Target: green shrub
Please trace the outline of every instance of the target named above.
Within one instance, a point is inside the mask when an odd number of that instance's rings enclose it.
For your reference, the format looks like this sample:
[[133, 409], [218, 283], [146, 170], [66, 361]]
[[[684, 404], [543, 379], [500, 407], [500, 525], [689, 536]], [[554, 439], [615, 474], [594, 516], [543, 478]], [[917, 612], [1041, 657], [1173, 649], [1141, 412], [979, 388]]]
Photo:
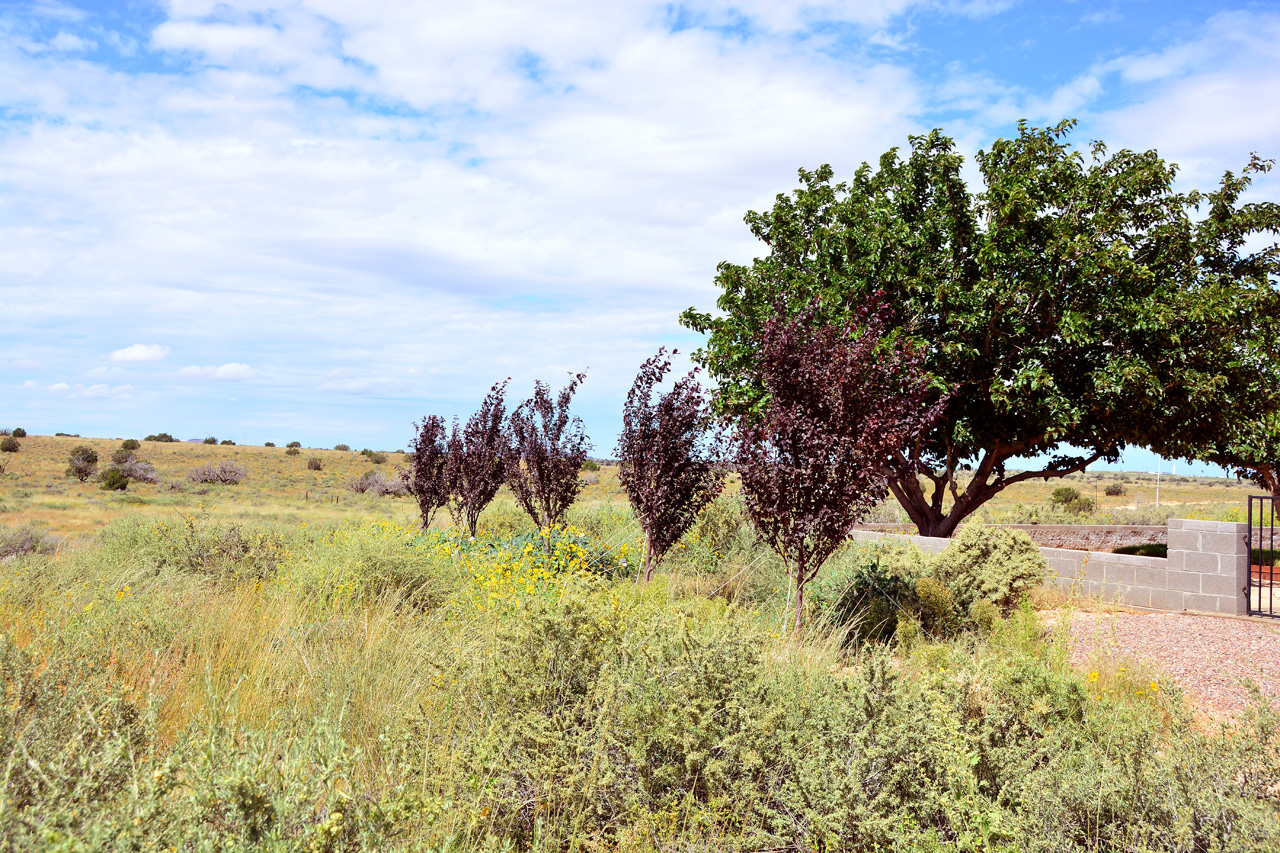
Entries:
[[297, 441], [291, 441], [285, 446], [288, 448], [301, 448], [301, 443]]
[[300, 455], [300, 450], [296, 447], [289, 446], [285, 451], [286, 456], [296, 456]]
[[112, 453], [111, 459], [113, 464], [119, 465], [130, 461], [136, 457], [132, 451], [121, 448]]
[[274, 448], [276, 446], [274, 442], [266, 441], [263, 446], [266, 447], [270, 447]]
[[930, 564], [929, 573], [946, 584], [953, 594], [956, 607], [961, 613], [968, 613], [976, 601], [990, 601], [1003, 612], [1010, 612], [1025, 595], [1045, 581], [1048, 571], [1047, 564], [1038, 547], [1025, 532], [1003, 528], [989, 528], [975, 521], [964, 525], [957, 536]]
[[307, 467], [309, 470], [318, 471], [322, 470], [323, 466], [323, 462], [321, 458], [317, 457], [310, 457], [307, 462]]
[[598, 472], [600, 469], [600, 465], [592, 459], [585, 459], [581, 465], [580, 470], [586, 472]]
[[117, 468], [109, 468], [102, 472], [100, 479], [100, 489], [114, 491], [122, 491], [127, 489], [129, 480], [125, 473]]
[[163, 443], [172, 443], [177, 442], [177, 439], [167, 432], [160, 433], [146, 436], [144, 440]]
[[1123, 485], [1119, 483], [1112, 483], [1107, 485], [1104, 491], [1105, 495], [1110, 497], [1121, 496], [1125, 495], [1125, 489]]
[[21, 446], [19, 441], [12, 436], [6, 436], [0, 440], [0, 452], [15, 453], [19, 451]]
[[135, 439], [125, 439], [121, 445], [121, 449], [127, 451], [136, 451], [140, 449], [141, 443]]
[[218, 443], [223, 446], [235, 446], [236, 442], [229, 439], [225, 439]]
[[12, 430], [11, 435], [15, 438], [23, 438], [27, 436], [27, 431], [23, 428], [19, 427]]
[[338, 444], [334, 446], [334, 450], [339, 451], [350, 451], [350, 446], [346, 444]]
[[218, 440], [212, 436], [204, 438], [202, 443], [206, 445], [214, 445], [218, 444]]
[[69, 465], [66, 471], [66, 475], [74, 477], [81, 482], [85, 481], [96, 473], [99, 459], [97, 452], [91, 447], [81, 445], [73, 448], [69, 455]]
[[1050, 504], [1054, 506], [1062, 506], [1080, 500], [1081, 494], [1077, 489], [1067, 486], [1061, 486], [1054, 489], [1049, 499]]

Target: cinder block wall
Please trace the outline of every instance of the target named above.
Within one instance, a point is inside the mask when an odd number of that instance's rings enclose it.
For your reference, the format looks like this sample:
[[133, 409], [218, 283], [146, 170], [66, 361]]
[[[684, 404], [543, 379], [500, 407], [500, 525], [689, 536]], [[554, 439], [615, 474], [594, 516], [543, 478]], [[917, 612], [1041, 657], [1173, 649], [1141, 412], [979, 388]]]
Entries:
[[[1168, 559], [1041, 547], [1050, 569], [1050, 584], [1130, 606], [1173, 611], [1187, 610], [1236, 615], [1246, 615], [1249, 554], [1246, 544], [1247, 524], [1171, 518], [1168, 523]], [[890, 534], [859, 530], [851, 534], [853, 539], [874, 540], [891, 537], [908, 539], [929, 553], [937, 553], [949, 545], [950, 539]]]

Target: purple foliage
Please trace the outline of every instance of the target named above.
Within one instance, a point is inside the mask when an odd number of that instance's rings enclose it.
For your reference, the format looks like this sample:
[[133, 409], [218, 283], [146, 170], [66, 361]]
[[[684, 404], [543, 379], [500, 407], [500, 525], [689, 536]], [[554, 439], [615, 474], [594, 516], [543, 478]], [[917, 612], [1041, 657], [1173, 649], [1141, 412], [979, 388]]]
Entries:
[[760, 333], [760, 378], [768, 397], [758, 413], [739, 418], [732, 453], [742, 480], [744, 506], [763, 539], [783, 558], [796, 585], [794, 628], [802, 625], [805, 585], [846, 538], [852, 526], [886, 496], [891, 460], [896, 450], [910, 444], [941, 417], [944, 401], [929, 405], [930, 385], [922, 367], [922, 353], [884, 335], [888, 313], [877, 294], [846, 324], [820, 324], [811, 308], [788, 320], [779, 307]]
[[691, 525], [699, 512], [721, 491], [725, 475], [717, 469], [704, 439], [709, 419], [709, 407], [693, 371], [677, 381], [671, 391], [654, 399], [654, 387], [661, 382], [672, 366], [663, 349], [643, 363], [626, 400], [617, 452], [620, 462], [619, 477], [645, 536], [643, 578], [650, 581], [655, 566]]
[[493, 386], [476, 413], [472, 415], [462, 429], [455, 420], [448, 446], [449, 457], [447, 478], [450, 485], [451, 497], [449, 509], [455, 525], [460, 528], [465, 524], [470, 536], [475, 537], [480, 513], [493, 499], [504, 482], [506, 471], [506, 458], [510, 454], [505, 426], [506, 412], [504, 398], [509, 379]]
[[506, 467], [506, 481], [520, 505], [537, 524], [545, 528], [556, 524], [582, 488], [579, 471], [591, 446], [581, 420], [569, 414], [571, 398], [586, 375], [582, 373], [574, 375], [570, 383], [553, 400], [548, 386], [540, 381], [535, 383], [535, 393], [511, 414], [509, 431], [511, 456]]
[[410, 442], [408, 457], [409, 468], [401, 475], [409, 492], [418, 501], [423, 529], [428, 529], [437, 510], [449, 501], [450, 487], [448, 476], [448, 448], [447, 433], [444, 418], [431, 414], [416, 425], [417, 434]]

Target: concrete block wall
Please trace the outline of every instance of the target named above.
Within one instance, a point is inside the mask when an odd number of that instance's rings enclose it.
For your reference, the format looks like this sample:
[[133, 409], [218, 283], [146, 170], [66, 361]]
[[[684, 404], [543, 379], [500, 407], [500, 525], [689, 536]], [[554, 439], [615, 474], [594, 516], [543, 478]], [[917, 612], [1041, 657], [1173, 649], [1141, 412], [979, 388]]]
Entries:
[[[1051, 570], [1049, 582], [1059, 587], [1135, 607], [1174, 611], [1186, 610], [1235, 615], [1246, 615], [1249, 555], [1246, 543], [1247, 527], [1244, 523], [1170, 519], [1168, 523], [1168, 559], [1043, 547], [1039, 548]], [[891, 537], [908, 539], [929, 553], [938, 553], [950, 543], [949, 539], [889, 534], [858, 530], [851, 535], [853, 539], [872, 540]]]

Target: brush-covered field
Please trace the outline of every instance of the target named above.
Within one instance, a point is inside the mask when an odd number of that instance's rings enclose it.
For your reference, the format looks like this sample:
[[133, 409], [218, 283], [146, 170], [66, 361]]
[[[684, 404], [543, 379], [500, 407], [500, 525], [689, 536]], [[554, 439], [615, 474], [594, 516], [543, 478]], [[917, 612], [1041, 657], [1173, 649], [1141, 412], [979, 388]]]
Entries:
[[[390, 478], [406, 463], [403, 453], [387, 453], [387, 461], [378, 465], [357, 451], [303, 449], [294, 457], [283, 447], [231, 446], [143, 441], [137, 456], [154, 466], [160, 478], [159, 484], [130, 483], [126, 491], [104, 491], [95, 477], [81, 483], [66, 473], [71, 449], [82, 444], [96, 450], [105, 469], [122, 440], [69, 437], [31, 436], [22, 439], [20, 452], [0, 454], [6, 472], [0, 476], [0, 525], [36, 524], [47, 535], [62, 537], [93, 533], [123, 515], [202, 512], [219, 519], [292, 524], [316, 524], [375, 515], [410, 527], [417, 523], [417, 510], [411, 499], [352, 492], [349, 482], [375, 470]], [[1244, 496], [1257, 489], [1233, 479], [1162, 476], [1157, 507], [1155, 474], [1101, 472], [1076, 475], [1061, 480], [1024, 482], [1010, 488], [982, 508], [980, 516], [991, 523], [1162, 523], [1171, 515], [1243, 521]], [[579, 502], [625, 508], [626, 502], [613, 466], [589, 474]], [[243, 466], [248, 475], [235, 486], [192, 483], [186, 478], [192, 469], [224, 460]], [[1051, 492], [1066, 484], [1096, 504], [1093, 512], [1068, 512], [1050, 505]], [[878, 507], [870, 520], [885, 522], [908, 521], [895, 502]], [[1107, 496], [1108, 485], [1121, 485], [1125, 494]], [[320, 460], [320, 470], [308, 469], [310, 459]], [[504, 490], [498, 501], [508, 501]]]
[[[259, 449], [240, 450], [279, 479], [260, 509], [201, 511], [195, 501], [122, 509], [96, 534], [43, 551], [9, 527], [0, 572], [0, 849], [133, 851], [552, 850], [1275, 851], [1280, 838], [1280, 717], [1261, 703], [1223, 729], [1198, 726], [1175, 688], [1134, 663], [1071, 667], [1065, 629], [1049, 629], [1030, 602], [945, 630], [905, 612], [859, 609], [861, 584], [929, 558], [852, 546], [835, 557], [811, 588], [808, 630], [798, 637], [785, 632], [789, 587], [778, 561], [759, 547], [733, 496], [719, 498], [646, 587], [634, 583], [638, 533], [630, 514], [604, 499], [574, 506], [569, 527], [542, 535], [506, 501], [486, 510], [476, 540], [387, 518], [409, 515], [406, 502], [303, 505], [284, 493], [316, 482]], [[877, 612], [913, 629], [876, 632], [866, 617]]]

